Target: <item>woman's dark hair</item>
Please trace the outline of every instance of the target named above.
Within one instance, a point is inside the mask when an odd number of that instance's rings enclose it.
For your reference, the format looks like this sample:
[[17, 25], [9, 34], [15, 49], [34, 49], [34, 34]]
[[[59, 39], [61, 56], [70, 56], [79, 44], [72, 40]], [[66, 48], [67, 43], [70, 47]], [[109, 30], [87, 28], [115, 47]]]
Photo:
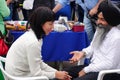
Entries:
[[[38, 8], [34, 10], [29, 19], [27, 24], [30, 24], [30, 27], [34, 32], [38, 40], [39, 39], [42, 37], [43, 34], [44, 36], [45, 32], [44, 33], [42, 26], [45, 22], [50, 21], [54, 21], [55, 19], [55, 15], [53, 11], [47, 7], [38, 7]], [[28, 25], [27, 26], [28, 28]]]

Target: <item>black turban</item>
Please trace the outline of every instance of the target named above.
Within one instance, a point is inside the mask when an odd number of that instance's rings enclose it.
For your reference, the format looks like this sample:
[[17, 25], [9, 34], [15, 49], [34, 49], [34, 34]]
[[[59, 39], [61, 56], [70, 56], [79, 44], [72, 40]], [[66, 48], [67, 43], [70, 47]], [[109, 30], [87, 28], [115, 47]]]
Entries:
[[102, 2], [101, 2], [98, 8], [98, 13], [102, 12], [104, 18], [107, 22], [109, 25], [114, 26], [118, 26], [116, 25], [120, 24], [120, 10], [119, 6], [118, 6], [114, 4], [110, 2], [112, 1], [107, 0], [109, 1], [106, 0]]

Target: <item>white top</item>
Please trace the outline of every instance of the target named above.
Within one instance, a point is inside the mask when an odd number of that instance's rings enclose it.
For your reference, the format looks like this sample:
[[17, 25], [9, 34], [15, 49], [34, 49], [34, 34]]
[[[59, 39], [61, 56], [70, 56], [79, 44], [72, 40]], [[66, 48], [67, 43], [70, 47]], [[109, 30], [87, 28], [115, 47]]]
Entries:
[[15, 76], [23, 76], [21, 77], [28, 76], [46, 76], [51, 79], [54, 78], [55, 78], [55, 72], [58, 71], [54, 69], [43, 62], [41, 54], [42, 39], [41, 39], [38, 41], [33, 31], [31, 30], [30, 30], [26, 32], [20, 37], [15, 41], [8, 52], [6, 59], [6, 64], [5, 68], [8, 73]]
[[23, 8], [27, 10], [29, 10], [33, 9], [34, 0], [24, 0], [23, 4]]
[[[120, 69], [120, 31], [117, 27], [113, 27], [108, 33], [106, 36], [104, 41], [99, 48], [95, 49], [97, 48], [92, 49], [94, 48], [90, 45], [88, 48], [82, 50], [86, 52], [86, 57], [90, 57], [92, 56], [91, 62], [89, 66], [85, 67], [84, 70], [86, 73], [91, 72], [98, 72], [102, 70], [113, 69]], [[95, 35], [99, 35], [97, 33], [97, 31]]]

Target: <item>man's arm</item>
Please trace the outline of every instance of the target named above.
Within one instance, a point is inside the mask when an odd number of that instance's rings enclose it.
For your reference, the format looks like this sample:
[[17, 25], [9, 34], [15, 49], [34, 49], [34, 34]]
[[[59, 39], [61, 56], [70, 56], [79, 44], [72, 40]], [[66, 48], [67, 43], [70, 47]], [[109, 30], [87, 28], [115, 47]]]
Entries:
[[53, 9], [53, 10], [55, 13], [61, 9], [62, 7], [62, 6], [59, 2]]
[[97, 4], [96, 3], [95, 7], [92, 8], [89, 13], [91, 16], [95, 15], [97, 13], [99, 5], [103, 0], [99, 0]]
[[58, 0], [58, 1], [57, 5], [53, 8], [53, 10], [55, 13], [60, 10], [60, 9], [66, 5], [68, 5], [66, 4], [70, 2], [70, 0]]

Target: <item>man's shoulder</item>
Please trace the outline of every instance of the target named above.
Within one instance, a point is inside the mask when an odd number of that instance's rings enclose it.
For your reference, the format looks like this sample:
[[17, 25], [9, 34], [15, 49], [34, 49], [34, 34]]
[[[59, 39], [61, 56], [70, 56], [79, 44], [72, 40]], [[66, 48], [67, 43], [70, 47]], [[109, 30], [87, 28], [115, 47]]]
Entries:
[[119, 37], [120, 33], [120, 29], [116, 27], [114, 27], [111, 33], [112, 33], [111, 36], [115, 36], [115, 37], [120, 39], [120, 35]]

